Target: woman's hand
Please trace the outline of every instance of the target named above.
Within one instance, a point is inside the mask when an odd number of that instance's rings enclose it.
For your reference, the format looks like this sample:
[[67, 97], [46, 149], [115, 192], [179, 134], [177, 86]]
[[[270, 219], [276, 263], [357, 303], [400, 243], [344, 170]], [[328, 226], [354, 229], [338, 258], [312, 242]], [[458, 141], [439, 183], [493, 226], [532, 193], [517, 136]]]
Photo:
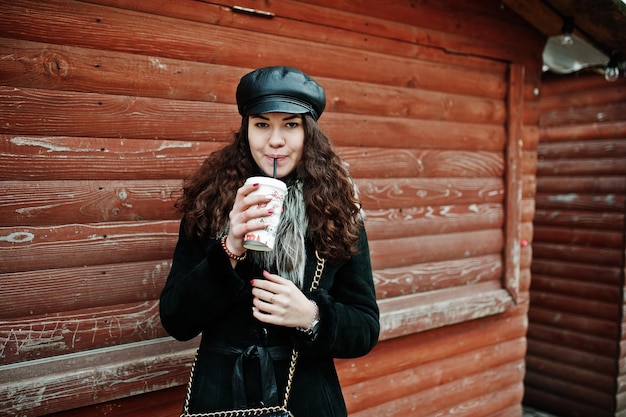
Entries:
[[263, 280], [259, 279], [251, 281], [253, 298], [253, 316], [261, 322], [287, 327], [294, 327], [308, 328], [313, 320], [316, 313], [316, 309], [312, 301], [308, 299], [296, 285], [291, 281], [274, 274], [264, 271], [263, 276], [267, 279]]
[[[225, 243], [229, 251], [238, 256], [243, 254], [246, 250], [243, 246], [243, 239], [246, 234], [252, 231], [264, 229], [265, 224], [258, 222], [254, 222], [248, 223], [249, 220], [266, 217], [272, 214], [273, 210], [265, 206], [271, 201], [271, 196], [261, 195], [249, 195], [259, 187], [259, 183], [244, 185], [238, 189], [233, 207], [229, 214], [230, 230]], [[233, 261], [234, 265], [237, 262]]]

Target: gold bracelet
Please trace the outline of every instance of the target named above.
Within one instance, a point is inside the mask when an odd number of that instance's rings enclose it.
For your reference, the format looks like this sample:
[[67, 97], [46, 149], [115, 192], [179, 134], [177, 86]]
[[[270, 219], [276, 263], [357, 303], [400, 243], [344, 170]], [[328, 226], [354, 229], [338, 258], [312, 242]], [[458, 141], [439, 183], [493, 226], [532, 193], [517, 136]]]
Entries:
[[238, 262], [240, 262], [246, 259], [247, 252], [245, 252], [241, 255], [236, 255], [233, 253], [227, 248], [226, 241], [228, 235], [224, 235], [221, 239], [221, 245], [224, 251], [229, 258]]

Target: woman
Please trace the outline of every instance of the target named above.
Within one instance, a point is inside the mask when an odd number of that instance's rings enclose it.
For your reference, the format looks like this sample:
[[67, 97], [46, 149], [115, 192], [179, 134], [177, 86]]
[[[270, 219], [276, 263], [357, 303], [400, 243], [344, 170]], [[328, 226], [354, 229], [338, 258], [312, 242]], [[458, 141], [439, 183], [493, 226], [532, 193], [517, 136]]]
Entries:
[[[332, 358], [352, 358], [367, 354], [378, 342], [379, 320], [367, 240], [354, 187], [344, 165], [316, 124], [325, 107], [325, 93], [320, 85], [301, 71], [291, 67], [265, 67], [249, 73], [240, 80], [236, 96], [242, 123], [232, 143], [209, 156], [196, 174], [185, 182], [183, 195], [178, 205], [184, 215], [170, 273], [160, 299], [160, 313], [163, 326], [177, 340], [188, 340], [202, 333], [192, 385], [189, 413], [198, 413], [282, 404], [293, 346], [300, 352], [287, 408], [297, 417], [347, 416], [347, 412]], [[271, 252], [246, 251], [243, 245], [244, 234], [264, 227], [248, 220], [267, 217], [272, 211], [263, 207], [269, 197], [250, 195], [259, 184], [241, 185], [251, 176], [272, 176], [275, 168], [277, 177], [289, 185], [275, 247]], [[326, 261], [318, 288], [309, 292], [318, 264], [317, 255]]]

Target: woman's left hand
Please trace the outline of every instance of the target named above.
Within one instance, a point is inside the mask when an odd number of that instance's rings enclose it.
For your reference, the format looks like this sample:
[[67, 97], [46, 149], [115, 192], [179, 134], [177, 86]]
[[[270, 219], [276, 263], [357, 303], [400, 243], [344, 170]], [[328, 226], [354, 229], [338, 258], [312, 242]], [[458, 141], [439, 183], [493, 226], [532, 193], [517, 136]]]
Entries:
[[316, 313], [315, 307], [312, 301], [308, 299], [296, 285], [291, 281], [274, 274], [264, 271], [263, 276], [267, 279], [263, 280], [259, 279], [251, 281], [253, 298], [253, 316], [261, 322], [287, 327], [297, 327], [308, 328], [313, 320]]

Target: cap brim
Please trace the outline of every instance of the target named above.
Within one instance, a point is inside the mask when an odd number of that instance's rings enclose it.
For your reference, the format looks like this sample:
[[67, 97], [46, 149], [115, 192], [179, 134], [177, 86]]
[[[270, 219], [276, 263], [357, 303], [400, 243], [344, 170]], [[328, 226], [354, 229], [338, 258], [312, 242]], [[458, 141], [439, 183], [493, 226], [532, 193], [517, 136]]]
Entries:
[[274, 112], [299, 114], [310, 113], [317, 120], [317, 115], [313, 109], [306, 103], [291, 97], [275, 96], [266, 96], [268, 97], [263, 97], [245, 107], [245, 114], [250, 115], [254, 115]]

